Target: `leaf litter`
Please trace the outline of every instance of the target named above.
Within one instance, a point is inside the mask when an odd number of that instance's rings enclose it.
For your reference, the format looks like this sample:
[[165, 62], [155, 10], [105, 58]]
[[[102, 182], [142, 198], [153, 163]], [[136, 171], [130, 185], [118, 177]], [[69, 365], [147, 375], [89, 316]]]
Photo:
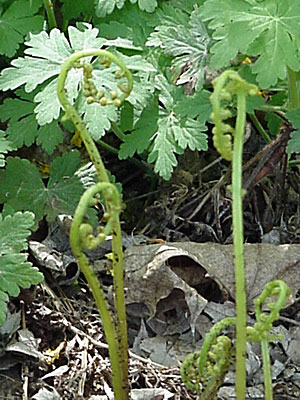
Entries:
[[[231, 245], [207, 243], [181, 242], [150, 245], [130, 245], [125, 252], [126, 300], [128, 312], [130, 351], [130, 379], [136, 399], [153, 399], [155, 391], [157, 398], [192, 399], [197, 398], [185, 389], [179, 374], [179, 364], [188, 353], [200, 347], [205, 334], [217, 320], [235, 313], [234, 302], [233, 250]], [[30, 387], [30, 393], [36, 399], [43, 399], [45, 395], [55, 399], [63, 398], [110, 399], [109, 391], [110, 367], [105, 340], [99, 316], [84, 286], [80, 285], [77, 292], [68, 298], [56, 295], [53, 290], [43, 284], [37, 291], [36, 299], [26, 305], [27, 313], [26, 317], [31, 341], [37, 343], [37, 353], [21, 350], [17, 340], [11, 346], [17, 356], [18, 365], [27, 365], [31, 374], [41, 377], [39, 381], [33, 381]], [[286, 315], [297, 312], [296, 294], [300, 284], [299, 267], [299, 245], [247, 244], [245, 248], [246, 271], [248, 286], [248, 303], [249, 309], [248, 324], [254, 324], [251, 314], [252, 301], [271, 277], [285, 280], [291, 288], [291, 304], [286, 309]], [[288, 380], [294, 388], [300, 386], [300, 374], [296, 349], [299, 344], [299, 325], [290, 326], [291, 319], [284, 317], [282, 323], [273, 329], [275, 333], [284, 332], [284, 339], [281, 345], [275, 344], [271, 351], [274, 377], [279, 393], [284, 382], [282, 376], [290, 371], [291, 376]], [[263, 383], [257, 346], [248, 344], [248, 398], [263, 398]], [[231, 371], [226, 379], [226, 389], [221, 389], [220, 398], [229, 398], [235, 375]], [[37, 357], [37, 354], [54, 353], [59, 346], [61, 350], [47, 363], [44, 357]], [[11, 331], [16, 332], [16, 322], [11, 321]]]

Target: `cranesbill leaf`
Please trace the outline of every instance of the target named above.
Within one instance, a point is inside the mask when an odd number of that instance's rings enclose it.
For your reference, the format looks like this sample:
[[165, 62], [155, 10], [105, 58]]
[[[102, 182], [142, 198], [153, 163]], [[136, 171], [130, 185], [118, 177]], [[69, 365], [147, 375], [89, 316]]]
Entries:
[[202, 132], [206, 130], [206, 126], [196, 120], [190, 119], [179, 119], [173, 112], [159, 119], [158, 124], [158, 130], [153, 137], [153, 147], [148, 159], [149, 162], [155, 162], [155, 166], [154, 170], [163, 178], [166, 180], [170, 179], [173, 169], [178, 164], [174, 153], [181, 154], [187, 147], [193, 150], [207, 150], [207, 136]]
[[[104, 17], [107, 15], [112, 13], [116, 7], [120, 9], [124, 6], [125, 2], [125, 0], [96, 0], [96, 15], [99, 17]], [[131, 0], [129, 1], [133, 4], [138, 3], [139, 8], [144, 11], [151, 12], [153, 12], [157, 6], [157, 1], [155, 0]]]
[[4, 219], [0, 213], [0, 326], [4, 323], [7, 310], [6, 304], [9, 300], [9, 296], [17, 296], [20, 292], [20, 288], [28, 288], [32, 285], [43, 281], [43, 274], [39, 272], [37, 268], [33, 267], [31, 263], [27, 261], [28, 254], [19, 252], [27, 249], [27, 238], [30, 234], [30, 230], [34, 224], [34, 214], [28, 212], [22, 213], [18, 212], [13, 215], [6, 216]]
[[211, 103], [209, 99], [211, 94], [212, 93], [206, 90], [204, 90], [195, 93], [191, 96], [183, 96], [177, 102], [175, 107], [175, 111], [183, 117], [196, 118], [203, 123], [207, 121], [212, 111]]
[[32, 101], [15, 98], [7, 98], [0, 107], [1, 121], [8, 121], [8, 127], [6, 133], [8, 138], [16, 148], [20, 148], [24, 145], [29, 146], [35, 142], [39, 145], [41, 145], [43, 149], [47, 154], [51, 154], [57, 145], [63, 141], [63, 134], [56, 121], [47, 124], [38, 129], [38, 125], [34, 113], [34, 109], [35, 105]]
[[6, 154], [10, 151], [15, 150], [15, 148], [13, 144], [10, 140], [7, 139], [6, 133], [1, 130], [0, 131], [0, 167], [3, 167], [5, 164], [5, 154]]
[[300, 109], [295, 109], [297, 110], [293, 110], [286, 113], [286, 116], [291, 123], [292, 123], [295, 129], [296, 130], [291, 133], [290, 138], [287, 145], [287, 152], [290, 153], [300, 153]]
[[80, 156], [78, 151], [73, 151], [60, 157], [56, 158], [51, 166], [49, 177], [49, 181], [46, 188], [40, 177], [39, 171], [35, 165], [26, 160], [15, 157], [8, 157], [6, 169], [0, 172], [0, 202], [7, 204], [17, 211], [22, 210], [34, 211], [37, 223], [46, 214], [48, 221], [53, 221], [58, 214], [73, 214], [83, 191], [83, 186], [79, 179], [75, 174], [80, 165]]
[[209, 26], [214, 31], [213, 38], [217, 41], [211, 48], [212, 55], [211, 62], [216, 69], [227, 65], [239, 52], [259, 57], [252, 67], [253, 72], [257, 74], [257, 81], [262, 88], [267, 88], [275, 84], [277, 80], [286, 78], [287, 66], [296, 72], [300, 68], [299, 55], [300, 17], [300, 4], [298, 0], [266, 0], [262, 1], [254, 0], [207, 0], [201, 9], [200, 15], [204, 21], [210, 21]]
[[[182, 18], [179, 24], [175, 15], [171, 14], [172, 18], [167, 23], [163, 22], [155, 28], [155, 32], [151, 33], [146, 44], [149, 46], [161, 47], [167, 55], [174, 57], [172, 61], [173, 78], [176, 84], [189, 84], [190, 89], [196, 88], [197, 90], [201, 88], [204, 82], [208, 51], [208, 47], [210, 43], [210, 39], [202, 22], [199, 16], [199, 11], [197, 10], [192, 13], [188, 22], [184, 26]], [[166, 10], [170, 9], [166, 6]]]
[[28, 248], [27, 237], [31, 234], [30, 230], [34, 225], [34, 214], [30, 212], [18, 212], [13, 215], [6, 216], [5, 219], [0, 213], [0, 255], [15, 253], [19, 252]]
[[158, 108], [158, 100], [155, 96], [150, 104], [144, 109], [140, 117], [135, 125], [133, 130], [131, 134], [126, 135], [124, 142], [121, 144], [119, 154], [119, 159], [125, 159], [132, 156], [136, 153], [141, 154], [148, 148], [151, 141], [152, 136], [157, 132]]
[[44, 18], [39, 15], [34, 15], [41, 6], [41, 0], [31, 0], [30, 5], [28, 0], [20, 0], [18, 1], [13, 1], [11, 5], [6, 10], [1, 16], [1, 9], [0, 12], [0, 53], [5, 55], [11, 57], [15, 54], [19, 47], [20, 43], [22, 43], [26, 34], [30, 32], [39, 31], [42, 29]]
[[[59, 117], [61, 107], [56, 95], [56, 79], [60, 72], [62, 65], [67, 58], [76, 51], [93, 48], [98, 49], [111, 44], [109, 40], [97, 37], [99, 32], [97, 29], [88, 24], [83, 24], [85, 30], [81, 31], [71, 26], [68, 29], [68, 34], [69, 40], [56, 28], [51, 31], [49, 35], [43, 31], [36, 35], [30, 35], [30, 40], [24, 44], [28, 46], [24, 51], [27, 56], [18, 58], [12, 61], [12, 66], [3, 70], [0, 76], [0, 90], [14, 89], [25, 84], [25, 92], [32, 92], [37, 86], [49, 80], [45, 86], [34, 98], [34, 102], [39, 103], [34, 111], [37, 115], [37, 120], [40, 125], [50, 123]], [[78, 96], [83, 96], [80, 90], [82, 78], [82, 69], [70, 69], [66, 83], [66, 89], [70, 101], [74, 103]], [[127, 49], [129, 45], [128, 41], [116, 41], [115, 44], [119, 47], [125, 46]], [[89, 62], [92, 57], [86, 57], [84, 61]], [[106, 86], [111, 85], [108, 81]], [[79, 110], [81, 114], [84, 112]]]

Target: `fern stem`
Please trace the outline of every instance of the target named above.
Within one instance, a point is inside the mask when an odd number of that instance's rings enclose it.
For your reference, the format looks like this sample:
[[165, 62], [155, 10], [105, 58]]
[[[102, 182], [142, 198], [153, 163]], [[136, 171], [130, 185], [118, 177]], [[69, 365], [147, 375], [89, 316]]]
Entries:
[[[86, 278], [91, 286], [104, 326], [105, 333], [110, 347], [111, 363], [113, 374], [113, 384], [116, 400], [127, 400], [129, 395], [128, 380], [128, 354], [127, 331], [126, 314], [124, 294], [123, 259], [121, 230], [118, 212], [121, 208], [119, 195], [115, 193], [118, 211], [117, 213], [111, 197], [107, 191], [103, 191], [107, 213], [110, 217], [110, 221], [112, 233], [113, 271], [114, 299], [115, 304], [116, 322], [114, 330], [113, 327], [113, 320], [111, 314], [106, 312], [107, 306], [106, 302], [96, 277], [92, 273], [91, 268], [87, 267], [88, 261], [82, 252], [80, 240], [75, 238], [80, 227], [76, 226], [75, 232], [72, 236], [74, 250], [83, 268], [83, 272], [87, 274]], [[121, 104], [130, 93], [133, 85], [133, 79], [131, 73], [122, 61], [110, 52], [103, 50], [92, 49], [75, 52], [64, 63], [58, 78], [57, 93], [62, 106], [66, 112], [64, 119], [72, 119], [76, 129], [80, 134], [91, 160], [95, 167], [99, 181], [110, 184], [107, 172], [97, 148], [81, 118], [66, 96], [65, 88], [65, 84], [68, 72], [74, 67], [78, 66], [79, 60], [83, 57], [96, 56], [103, 57], [119, 66], [127, 81], [127, 86], [119, 98]], [[75, 224], [79, 224], [76, 219]]]
[[90, 266], [87, 258], [81, 249], [81, 246], [79, 233], [80, 226], [87, 208], [89, 199], [93, 194], [98, 192], [98, 187], [96, 186], [102, 184], [96, 184], [86, 191], [81, 198], [76, 210], [70, 232], [70, 242], [73, 253], [77, 260], [81, 270], [85, 277], [91, 290], [101, 317], [109, 350], [109, 354], [112, 367], [112, 376], [114, 392], [117, 399], [126, 399], [123, 394], [123, 369], [120, 368], [120, 363], [122, 359], [119, 353], [119, 348], [117, 336], [112, 316], [110, 312], [101, 286], [93, 270]]
[[268, 342], [266, 339], [262, 339], [264, 340], [261, 340], [261, 347], [263, 363], [264, 383], [265, 400], [273, 400], [272, 382], [271, 369], [270, 357], [269, 353]]
[[234, 138], [234, 146], [232, 164], [232, 197], [233, 241], [235, 258], [234, 262], [235, 266], [236, 292], [236, 392], [237, 400], [244, 400], [246, 392], [246, 317], [247, 313], [246, 304], [245, 274], [244, 269], [244, 260], [243, 249], [244, 243], [242, 201], [243, 197], [242, 180], [242, 164], [243, 138], [245, 126], [246, 104], [245, 92], [242, 88], [237, 94], [237, 113], [236, 126]]

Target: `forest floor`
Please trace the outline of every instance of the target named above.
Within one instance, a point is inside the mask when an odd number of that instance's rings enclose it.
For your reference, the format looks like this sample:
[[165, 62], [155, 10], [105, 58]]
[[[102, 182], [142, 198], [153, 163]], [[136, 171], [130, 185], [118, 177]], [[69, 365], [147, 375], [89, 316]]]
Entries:
[[[69, 264], [69, 282], [60, 285], [61, 277], [42, 265], [37, 253], [31, 253], [32, 262], [43, 270], [46, 280], [35, 289], [25, 292], [10, 304], [10, 316], [6, 325], [0, 329], [1, 346], [0, 355], [0, 399], [95, 399], [112, 399], [110, 365], [107, 348], [100, 318], [88, 289], [73, 260]], [[123, 197], [126, 208], [123, 214], [124, 249], [129, 250], [133, 245], [146, 251], [148, 246], [190, 242], [195, 243], [212, 243], [224, 246], [232, 244], [231, 209], [231, 194], [227, 186], [230, 182], [230, 167], [212, 151], [202, 154], [187, 151], [179, 160], [178, 166], [169, 182], [159, 181], [154, 188], [143, 172], [126, 163], [124, 168], [120, 169], [120, 163], [107, 155], [106, 160], [109, 168], [123, 186]], [[206, 312], [195, 323], [197, 333], [191, 334], [191, 317], [181, 290], [175, 289], [167, 297], [168, 303], [162, 303], [163, 297], [157, 297], [156, 316], [150, 315], [145, 304], [135, 303], [128, 315], [129, 344], [131, 348], [129, 374], [132, 399], [156, 400], [171, 399], [196, 399], [197, 395], [185, 388], [180, 376], [180, 363], [186, 354], [199, 346], [204, 334], [201, 325], [211, 325], [214, 318]], [[250, 137], [245, 147], [245, 160], [244, 183], [247, 187], [247, 194], [244, 200], [244, 219], [245, 243], [270, 243], [276, 246], [283, 244], [300, 244], [300, 216], [299, 209], [300, 181], [298, 168], [286, 169], [285, 157], [272, 164], [272, 146], [261, 153], [263, 145]], [[300, 339], [300, 315], [299, 298], [296, 292], [293, 301], [283, 313], [276, 328], [284, 330], [286, 337], [285, 341], [271, 345], [271, 352], [274, 389], [274, 400], [300, 399], [300, 360], [296, 350]], [[264, 399], [259, 350], [249, 349], [248, 373], [249, 377], [248, 399]], [[63, 227], [49, 226], [44, 222], [30, 240], [42, 243], [59, 258], [62, 252], [55, 240], [63, 241], [65, 254], [71, 257], [65, 234], [54, 239], [52, 234]], [[220, 283], [210, 282], [204, 291], [198, 283], [193, 286], [207, 302], [213, 302], [226, 310], [235, 303], [231, 294], [222, 292]], [[99, 277], [110, 298], [111, 277], [103, 265], [108, 261], [105, 255], [109, 250], [109, 245], [102, 256], [102, 264], [97, 265]], [[234, 374], [232, 371], [219, 395], [219, 399], [234, 399]], [[172, 257], [165, 263], [174, 269], [177, 265]], [[155, 349], [164, 354], [159, 358]], [[53, 238], [52, 249], [49, 240]], [[274, 260], [264, 260], [272, 264]]]

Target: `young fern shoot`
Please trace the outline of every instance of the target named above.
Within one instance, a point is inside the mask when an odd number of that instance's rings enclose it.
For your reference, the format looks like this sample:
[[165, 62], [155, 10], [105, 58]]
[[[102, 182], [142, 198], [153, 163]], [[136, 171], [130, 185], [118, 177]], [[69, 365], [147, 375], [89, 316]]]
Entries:
[[[236, 289], [236, 317], [226, 318], [216, 323], [205, 337], [202, 349], [188, 356], [182, 365], [181, 372], [183, 380], [187, 387], [198, 392], [200, 400], [211, 400], [215, 399], [234, 358], [234, 349], [228, 337], [223, 335], [219, 336], [220, 332], [230, 326], [235, 326], [236, 332], [235, 352], [236, 374], [236, 400], [245, 400], [246, 390], [246, 341], [261, 341], [265, 384], [265, 400], [272, 400], [272, 385], [268, 347], [268, 342], [280, 338], [269, 333], [273, 326], [273, 322], [279, 318], [279, 311], [285, 304], [286, 299], [289, 295], [289, 289], [285, 283], [281, 281], [269, 282], [260, 296], [254, 301], [257, 321], [253, 327], [246, 327], [247, 312], [243, 247], [244, 247], [242, 201], [245, 192], [242, 186], [242, 162], [243, 142], [246, 114], [246, 96], [258, 94], [258, 87], [245, 81], [234, 71], [229, 70], [224, 72], [213, 81], [214, 91], [211, 97], [213, 112], [211, 117], [215, 125], [213, 129], [213, 141], [216, 148], [225, 159], [232, 162], [232, 211], [235, 273]], [[232, 116], [232, 112], [221, 104], [233, 100], [233, 96], [237, 96], [237, 114], [235, 128], [225, 122]], [[277, 301], [268, 303], [264, 308], [269, 309], [269, 314], [262, 310], [267, 298], [278, 296]], [[233, 147], [231, 133], [234, 137]]]
[[[128, 350], [126, 313], [124, 297], [124, 281], [122, 241], [120, 223], [121, 201], [120, 196], [115, 186], [110, 182], [102, 160], [97, 148], [80, 116], [68, 99], [65, 90], [65, 82], [69, 71], [73, 68], [82, 68], [84, 78], [83, 93], [87, 98], [88, 104], [97, 103], [102, 106], [110, 104], [119, 107], [132, 90], [133, 82], [131, 73], [122, 61], [112, 53], [104, 50], [91, 49], [75, 52], [64, 62], [58, 79], [57, 92], [61, 105], [65, 111], [64, 120], [72, 120], [84, 143], [91, 160], [95, 166], [99, 182], [87, 190], [81, 198], [75, 213], [70, 234], [70, 241], [72, 250], [87, 281], [94, 297], [100, 313], [109, 349], [112, 371], [112, 383], [116, 400], [128, 400], [129, 396], [128, 377]], [[88, 249], [93, 249], [105, 240], [107, 235], [112, 235], [112, 251], [114, 298], [114, 303], [116, 316], [115, 323], [101, 286], [93, 271], [83, 250]], [[115, 74], [116, 79], [125, 78], [128, 82], [119, 84], [120, 95], [114, 91], [110, 93], [110, 99], [106, 98], [102, 90], [97, 90], [91, 79], [93, 70], [92, 64], [80, 62], [82, 58], [92, 56], [99, 57], [99, 63], [105, 67], [109, 67], [111, 63], [115, 63], [119, 68]], [[105, 227], [99, 227], [97, 235], [93, 235], [93, 227], [89, 224], [84, 222], [84, 216], [89, 208], [97, 204], [99, 192], [103, 194], [106, 210], [103, 216]]]
[[[241, 79], [236, 71], [226, 70], [220, 76], [213, 81], [214, 91], [211, 97], [213, 112], [211, 117], [215, 125], [213, 129], [213, 140], [216, 148], [226, 160], [232, 161], [232, 210], [233, 238], [235, 261], [234, 259], [236, 287], [236, 395], [238, 400], [244, 400], [246, 391], [246, 364], [245, 360], [246, 354], [246, 297], [243, 246], [244, 241], [242, 200], [245, 193], [242, 187], [242, 162], [243, 144], [246, 114], [246, 97], [249, 95], [253, 96], [258, 94], [258, 87]], [[237, 111], [236, 124], [234, 129], [223, 121], [232, 116], [231, 111], [222, 106], [222, 102], [231, 100], [233, 96], [237, 96]], [[234, 143], [232, 148], [232, 139], [230, 133], [234, 135]]]

